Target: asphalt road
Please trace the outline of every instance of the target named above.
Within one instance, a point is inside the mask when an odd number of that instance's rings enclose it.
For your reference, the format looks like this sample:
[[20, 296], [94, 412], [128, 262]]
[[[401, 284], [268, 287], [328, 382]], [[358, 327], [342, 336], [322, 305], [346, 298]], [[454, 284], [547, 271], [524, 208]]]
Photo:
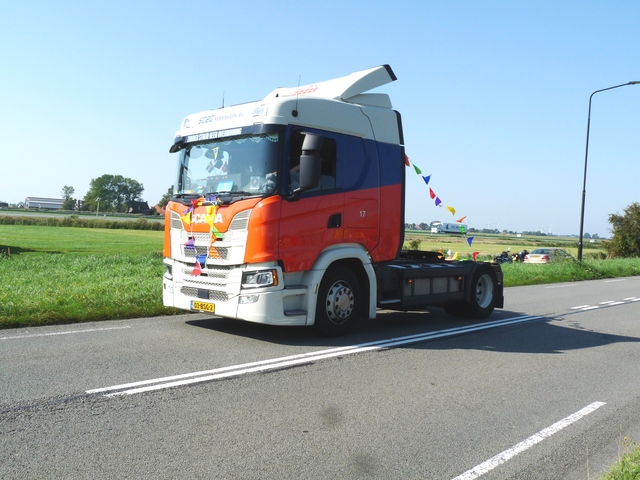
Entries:
[[91, 478], [323, 479], [328, 478], [481, 479], [593, 479], [617, 459], [626, 435], [640, 443], [640, 276], [622, 279], [506, 289], [505, 307], [483, 322], [454, 321], [441, 311], [397, 313], [385, 312], [354, 334], [340, 339], [319, 338], [310, 329], [270, 327], [226, 320], [201, 314], [0, 331], [0, 479]]

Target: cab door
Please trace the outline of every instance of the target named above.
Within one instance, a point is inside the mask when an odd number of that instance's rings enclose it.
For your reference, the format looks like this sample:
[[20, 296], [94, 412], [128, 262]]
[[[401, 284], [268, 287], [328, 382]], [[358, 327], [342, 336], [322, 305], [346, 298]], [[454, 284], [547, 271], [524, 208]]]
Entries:
[[314, 131], [312, 132], [323, 136], [322, 147], [319, 151], [321, 158], [320, 184], [316, 188], [294, 195], [295, 189], [299, 187], [299, 169], [304, 133], [298, 130], [290, 135], [284, 162], [283, 197], [281, 204], [279, 247], [279, 258], [283, 261], [285, 271], [292, 272], [309, 270], [321, 252], [329, 246], [343, 242], [344, 206], [344, 194], [337, 176], [337, 149], [336, 134]]

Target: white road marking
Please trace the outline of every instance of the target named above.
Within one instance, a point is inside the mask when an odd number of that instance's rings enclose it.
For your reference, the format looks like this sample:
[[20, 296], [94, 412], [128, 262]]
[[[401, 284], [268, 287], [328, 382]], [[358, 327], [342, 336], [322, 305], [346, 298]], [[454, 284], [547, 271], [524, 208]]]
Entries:
[[602, 307], [607, 307], [625, 304], [625, 303], [629, 302], [633, 302], [640, 301], [640, 297], [628, 297], [619, 301], [611, 300], [600, 302], [597, 306], [587, 305], [582, 305], [578, 306], [570, 307], [571, 310], [575, 310], [584, 311], [595, 309]]
[[610, 280], [605, 280], [602, 282], [606, 283], [621, 282], [623, 282], [627, 280], [625, 279], [612, 279]]
[[575, 413], [544, 429], [512, 447], [502, 452], [481, 464], [454, 478], [453, 480], [472, 480], [477, 478], [504, 463], [538, 443], [577, 421], [606, 404], [603, 402], [594, 402]]
[[68, 331], [46, 333], [38, 334], [18, 335], [14, 336], [0, 337], [0, 340], [7, 340], [40, 337], [53, 336], [62, 335], [84, 333], [96, 332], [114, 330], [127, 329], [132, 327], [128, 326], [120, 326], [118, 327], [110, 327], [89, 329]]
[[320, 360], [341, 356], [376, 350], [393, 348], [404, 345], [494, 328], [527, 322], [542, 318], [538, 316], [522, 316], [432, 332], [422, 333], [400, 337], [306, 353], [202, 371], [146, 380], [87, 390], [87, 394], [101, 393], [108, 396], [130, 395], [145, 392], [239, 376], [251, 373], [268, 371], [311, 363]]
[[561, 284], [557, 285], [553, 285], [543, 287], [546, 289], [564, 288], [569, 287], [573, 287], [577, 285], [575, 284]]

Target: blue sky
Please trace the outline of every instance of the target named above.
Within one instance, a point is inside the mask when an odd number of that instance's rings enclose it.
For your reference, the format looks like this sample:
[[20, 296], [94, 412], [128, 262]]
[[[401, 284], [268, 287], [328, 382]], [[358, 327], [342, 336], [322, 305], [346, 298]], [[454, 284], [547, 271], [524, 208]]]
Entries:
[[[17, 203], [27, 196], [59, 197], [63, 186], [73, 186], [79, 198], [87, 192], [91, 180], [105, 174], [124, 175], [144, 184], [143, 198], [154, 205], [173, 182], [175, 157], [167, 151], [184, 115], [222, 105], [223, 91], [226, 106], [262, 98], [276, 87], [318, 82], [382, 64], [390, 64], [399, 80], [379, 89], [390, 94], [394, 107], [402, 113], [407, 155], [425, 174], [432, 174], [430, 185], [443, 201], [456, 209], [455, 219], [445, 208], [435, 206], [421, 177], [407, 169], [406, 222], [452, 221], [464, 215], [469, 227], [578, 234], [589, 95], [596, 90], [640, 79], [640, 1], [410, 1], [378, 2], [358, 1], [292, 2], [282, 0], [231, 2], [187, 0], [143, 2], [115, 0], [100, 2], [22, 0], [4, 5], [0, 22], [0, 200]], [[639, 200], [638, 181], [640, 170], [640, 84], [595, 94], [592, 106], [585, 222], [585, 232], [609, 235], [608, 216]]]

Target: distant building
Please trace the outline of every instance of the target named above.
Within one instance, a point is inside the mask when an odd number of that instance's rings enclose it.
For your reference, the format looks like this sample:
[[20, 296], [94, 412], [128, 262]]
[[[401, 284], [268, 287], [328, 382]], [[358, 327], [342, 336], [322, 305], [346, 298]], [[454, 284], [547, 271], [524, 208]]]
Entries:
[[64, 201], [63, 199], [58, 199], [39, 197], [26, 197], [24, 207], [30, 209], [61, 210], [63, 205]]
[[153, 213], [146, 201], [133, 201], [129, 203], [129, 207], [126, 213], [136, 214], [140, 214], [149, 215]]

